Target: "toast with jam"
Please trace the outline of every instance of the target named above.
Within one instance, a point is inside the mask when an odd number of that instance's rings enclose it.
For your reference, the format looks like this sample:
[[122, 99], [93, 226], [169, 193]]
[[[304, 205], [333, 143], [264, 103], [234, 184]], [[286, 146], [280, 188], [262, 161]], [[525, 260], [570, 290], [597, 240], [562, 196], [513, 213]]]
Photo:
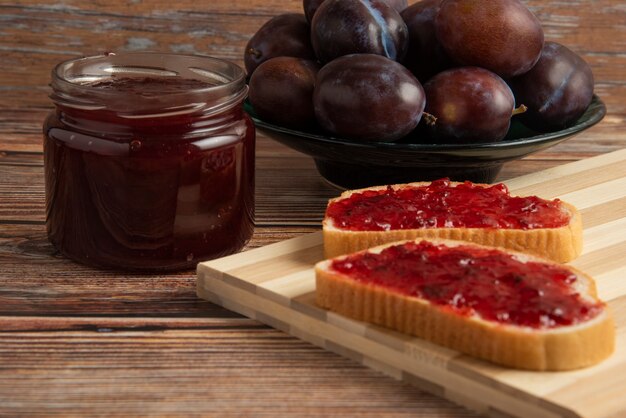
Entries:
[[419, 239], [388, 244], [322, 261], [316, 265], [316, 303], [321, 307], [351, 318], [410, 334], [469, 355], [509, 367], [532, 370], [569, 370], [590, 366], [608, 357], [614, 351], [615, 339], [614, 323], [607, 305], [597, 298], [594, 281], [587, 275], [571, 267], [523, 253], [465, 242], [446, 240]]
[[460, 240], [525, 252], [547, 258], [557, 262], [568, 262], [579, 256], [582, 250], [582, 222], [580, 214], [574, 206], [558, 199], [548, 200], [533, 196], [512, 196], [504, 184], [487, 185], [468, 182], [460, 183], [443, 179], [427, 183], [413, 183], [374, 187], [343, 192], [341, 196], [329, 201], [323, 223], [324, 248], [326, 258], [357, 251], [385, 243], [421, 237]]

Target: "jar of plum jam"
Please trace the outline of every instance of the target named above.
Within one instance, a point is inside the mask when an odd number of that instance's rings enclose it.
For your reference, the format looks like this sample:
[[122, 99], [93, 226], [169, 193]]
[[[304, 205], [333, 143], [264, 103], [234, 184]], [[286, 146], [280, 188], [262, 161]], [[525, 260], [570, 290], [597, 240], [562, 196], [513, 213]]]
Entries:
[[198, 261], [219, 257], [240, 250], [252, 235], [254, 223], [254, 169], [255, 129], [241, 105], [247, 93], [244, 71], [234, 64], [214, 58], [168, 54], [124, 53], [82, 58], [61, 63], [52, 72], [52, 99], [56, 107], [44, 123], [44, 157], [46, 188], [47, 230], [49, 239], [62, 254], [81, 263], [107, 268], [138, 270], [170, 270], [194, 267]]

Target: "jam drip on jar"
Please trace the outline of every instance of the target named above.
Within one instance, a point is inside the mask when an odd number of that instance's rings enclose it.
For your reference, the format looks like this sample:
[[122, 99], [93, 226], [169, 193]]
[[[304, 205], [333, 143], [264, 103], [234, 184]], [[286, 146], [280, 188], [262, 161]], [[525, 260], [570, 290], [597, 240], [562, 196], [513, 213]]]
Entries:
[[357, 253], [332, 262], [332, 269], [362, 283], [380, 286], [401, 295], [421, 298], [463, 316], [477, 315], [482, 319], [499, 323], [541, 329], [553, 328], [581, 323], [596, 317], [603, 309], [603, 303], [583, 300], [575, 289], [577, 276], [561, 266], [534, 261], [523, 263], [514, 256], [495, 249], [479, 248], [463, 245], [453, 247], [422, 241], [388, 247], [378, 254], [366, 252]]
[[466, 228], [495, 228], [518, 229], [556, 228], [567, 225], [570, 219], [569, 214], [562, 209], [559, 200], [549, 201], [534, 196], [522, 197], [511, 196], [505, 184], [482, 187], [466, 181], [453, 187], [449, 179], [439, 179], [426, 186], [395, 189], [390, 186], [380, 190], [370, 190], [353, 194], [348, 198], [331, 203], [327, 209], [326, 215], [333, 220], [336, 227], [357, 231], [383, 231], [387, 230], [455, 227]]

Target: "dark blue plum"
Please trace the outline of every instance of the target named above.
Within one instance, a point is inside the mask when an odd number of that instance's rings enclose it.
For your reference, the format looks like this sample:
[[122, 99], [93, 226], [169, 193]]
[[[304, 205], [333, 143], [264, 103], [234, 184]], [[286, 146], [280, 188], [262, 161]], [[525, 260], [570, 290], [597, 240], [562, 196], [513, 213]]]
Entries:
[[282, 14], [271, 19], [262, 26], [249, 41], [244, 52], [244, 62], [247, 73], [251, 75], [260, 64], [272, 58], [284, 56], [295, 57], [312, 60], [315, 60], [315, 55], [310, 42], [310, 27], [303, 14]]
[[489, 70], [506, 79], [522, 74], [530, 70], [539, 58], [544, 41], [544, 33], [540, 22], [524, 3], [518, 0], [443, 0], [436, 18], [437, 37], [451, 59], [464, 66], [478, 66]]
[[594, 78], [590, 66], [578, 55], [566, 47], [555, 42], [546, 42], [539, 60], [531, 70], [523, 75], [511, 80], [510, 84], [518, 102], [528, 106], [528, 111], [520, 117], [523, 123], [539, 131], [546, 131], [564, 128], [573, 123], [583, 114], [591, 102], [594, 89]]
[[[325, 0], [303, 0], [303, 6], [305, 15], [308, 21], [311, 22], [315, 13], [319, 7]], [[385, 0], [385, 2], [391, 6], [399, 12], [407, 8], [408, 4], [407, 0]]]
[[392, 141], [402, 138], [414, 129], [419, 122], [424, 108], [424, 91], [418, 80], [403, 65], [382, 56], [370, 54], [354, 54], [341, 57], [324, 66], [318, 74], [313, 97], [315, 114], [318, 122], [325, 130], [337, 136], [362, 141]]
[[499, 76], [492, 72], [478, 67], [462, 67], [444, 71], [431, 78], [424, 86], [426, 97], [426, 112], [435, 117], [436, 121], [428, 127], [435, 143], [447, 143], [458, 144], [484, 142], [495, 142], [504, 138], [509, 130], [511, 119], [515, 104], [513, 93], [507, 84]]
[[314, 16], [316, 12], [319, 7], [325, 0], [303, 0], [303, 5], [304, 13], [308, 21], [308, 22], [312, 22]]
[[326, 63], [341, 56], [358, 53], [367, 54], [377, 54], [396, 61], [401, 61], [405, 56], [408, 44], [408, 28], [397, 11], [383, 0], [326, 0], [320, 6], [313, 18], [311, 25], [311, 40], [314, 51], [321, 62]]
[[315, 62], [293, 57], [276, 57], [262, 63], [251, 76], [249, 85], [250, 89], [249, 99], [259, 117], [269, 122], [298, 129], [314, 124], [315, 120], [312, 97], [316, 76], [320, 66]]
[[439, 11], [442, 0], [422, 0], [410, 6], [402, 11], [401, 16], [407, 25], [409, 33], [409, 46], [404, 63], [422, 83], [426, 82], [432, 76], [448, 68], [452, 67], [452, 62], [443, 49], [437, 38], [435, 28], [435, 18]]

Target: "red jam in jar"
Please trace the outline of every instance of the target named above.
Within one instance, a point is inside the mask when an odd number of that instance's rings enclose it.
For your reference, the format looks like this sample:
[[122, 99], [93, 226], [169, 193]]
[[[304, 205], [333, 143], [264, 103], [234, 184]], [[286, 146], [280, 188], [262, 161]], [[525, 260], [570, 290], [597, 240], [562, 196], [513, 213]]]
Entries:
[[334, 201], [328, 206], [326, 215], [331, 219], [336, 227], [354, 231], [375, 231], [432, 228], [495, 228], [518, 229], [555, 228], [567, 225], [570, 220], [570, 215], [562, 206], [558, 199], [551, 201], [532, 196], [520, 197], [510, 195], [507, 186], [501, 183], [486, 187], [468, 182], [452, 185], [449, 179], [440, 179], [423, 186], [395, 188], [391, 187], [354, 193], [347, 198]]
[[44, 123], [44, 155], [46, 188], [47, 227], [49, 239], [62, 254], [79, 262], [105, 268], [140, 270], [166, 270], [192, 268], [200, 261], [226, 255], [240, 250], [252, 235], [254, 224], [254, 175], [255, 129], [241, 105], [247, 93], [244, 71], [234, 64], [213, 58], [178, 55], [130, 53], [83, 58], [61, 63], [52, 71], [52, 97], [56, 107]]
[[462, 245], [450, 247], [425, 241], [390, 246], [379, 253], [361, 252], [334, 260], [331, 269], [362, 283], [379, 286], [400, 294], [420, 298], [464, 316], [478, 315], [482, 319], [498, 323], [542, 329], [550, 329], [585, 322], [595, 317], [604, 310], [603, 303], [582, 298], [576, 289], [577, 275], [558, 265], [532, 261], [522, 262], [512, 255], [498, 250]]

